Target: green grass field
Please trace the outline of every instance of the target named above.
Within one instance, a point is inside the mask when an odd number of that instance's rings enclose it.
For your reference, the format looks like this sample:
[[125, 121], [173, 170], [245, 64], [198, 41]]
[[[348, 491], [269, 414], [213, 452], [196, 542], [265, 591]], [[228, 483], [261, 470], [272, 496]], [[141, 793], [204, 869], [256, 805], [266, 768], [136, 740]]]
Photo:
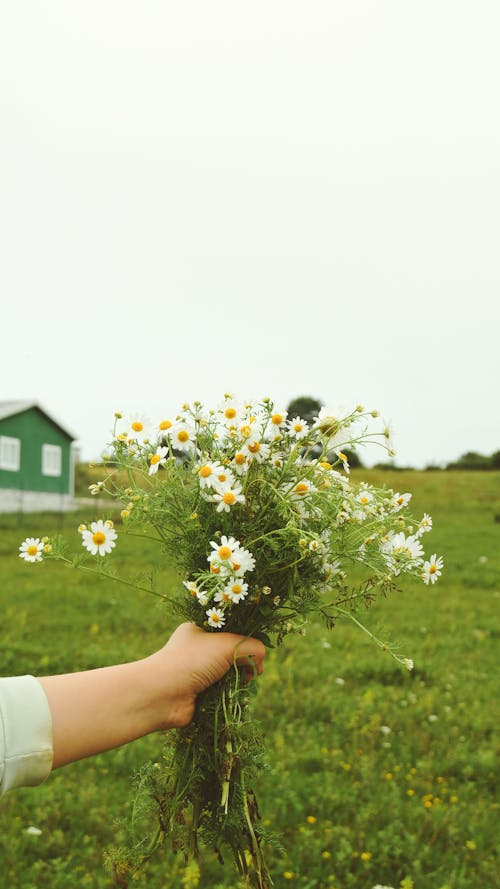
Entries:
[[[416, 662], [414, 672], [407, 673], [352, 625], [339, 623], [332, 633], [319, 624], [268, 655], [253, 709], [264, 729], [269, 769], [262, 774], [259, 791], [263, 819], [281, 840], [284, 851], [269, 850], [276, 887], [370, 889], [377, 884], [412, 889], [489, 889], [500, 885], [496, 847], [499, 804], [496, 797], [498, 700], [497, 668], [500, 592], [500, 472], [380, 472], [361, 470], [356, 475], [414, 495], [412, 510], [417, 517], [427, 510], [434, 519], [434, 531], [423, 539], [427, 551], [445, 555], [445, 574], [434, 587], [410, 583], [389, 600], [378, 601], [366, 616], [366, 624]], [[151, 597], [56, 564], [28, 565], [17, 558], [17, 547], [24, 537], [61, 531], [79, 547], [76, 528], [82, 516], [0, 516], [0, 585], [2, 601], [1, 674], [68, 672], [140, 657], [161, 645], [174, 625], [174, 618]], [[103, 862], [106, 849], [119, 841], [132, 795], [129, 776], [147, 760], [159, 757], [162, 737], [158, 735], [55, 772], [42, 787], [9, 793], [0, 804], [1, 885], [23, 889], [65, 889], [69, 886], [102, 889], [114, 883]], [[136, 883], [156, 889], [195, 887], [234, 889], [240, 885], [230, 863], [223, 869], [208, 852], [198, 868], [185, 869], [182, 861], [165, 851]], [[131, 573], [148, 566], [154, 551], [129, 538], [121, 540], [115, 561]], [[177, 579], [166, 569], [159, 582], [170, 589]], [[43, 831], [38, 837], [26, 832], [31, 825]]]

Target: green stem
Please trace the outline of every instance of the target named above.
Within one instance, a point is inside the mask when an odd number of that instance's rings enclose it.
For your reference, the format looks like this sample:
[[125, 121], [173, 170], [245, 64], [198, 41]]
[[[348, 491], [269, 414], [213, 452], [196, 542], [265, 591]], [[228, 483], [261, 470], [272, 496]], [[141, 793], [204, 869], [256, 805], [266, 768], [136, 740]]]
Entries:
[[54, 556], [54, 558], [65, 563], [70, 567], [77, 567], [77, 568], [106, 578], [137, 590], [146, 592], [174, 605], [174, 600], [163, 594], [157, 592], [147, 587], [142, 586], [115, 575], [109, 573], [100, 569], [91, 568], [85, 565], [80, 565], [74, 566], [74, 563], [69, 559], [63, 556]]

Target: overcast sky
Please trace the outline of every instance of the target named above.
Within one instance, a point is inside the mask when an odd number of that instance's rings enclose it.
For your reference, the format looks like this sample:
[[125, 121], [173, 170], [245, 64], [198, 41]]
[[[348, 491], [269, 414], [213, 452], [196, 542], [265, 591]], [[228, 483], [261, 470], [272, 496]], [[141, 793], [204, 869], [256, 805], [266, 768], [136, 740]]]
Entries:
[[[306, 393], [330, 404], [367, 404], [394, 422], [397, 463], [419, 465], [450, 460], [471, 449], [489, 453], [500, 448], [499, 392], [500, 374], [500, 128], [498, 111], [500, 7], [497, 0], [379, 0], [300, 2], [280, 0], [171, 2], [2, 0], [0, 15], [0, 399], [36, 399], [77, 435], [84, 459], [97, 457], [108, 440], [114, 411], [138, 410], [155, 420], [195, 397], [213, 406], [227, 389], [245, 398], [269, 394], [281, 403]], [[367, 463], [383, 456], [369, 451]]]

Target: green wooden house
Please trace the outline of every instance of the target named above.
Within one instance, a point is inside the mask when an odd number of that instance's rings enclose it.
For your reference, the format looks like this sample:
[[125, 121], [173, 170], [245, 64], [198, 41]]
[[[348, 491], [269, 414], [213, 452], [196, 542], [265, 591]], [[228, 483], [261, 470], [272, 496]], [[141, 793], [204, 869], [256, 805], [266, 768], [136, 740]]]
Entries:
[[37, 403], [26, 401], [0, 401], [0, 512], [62, 510], [70, 508], [74, 490], [74, 455], [73, 444], [75, 436]]

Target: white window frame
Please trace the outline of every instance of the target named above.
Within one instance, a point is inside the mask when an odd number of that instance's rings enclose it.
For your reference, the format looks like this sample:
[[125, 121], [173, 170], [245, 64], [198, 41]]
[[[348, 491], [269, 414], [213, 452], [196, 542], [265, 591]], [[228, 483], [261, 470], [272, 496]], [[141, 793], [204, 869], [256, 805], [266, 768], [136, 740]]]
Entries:
[[21, 445], [20, 439], [8, 436], [0, 436], [0, 469], [15, 472], [19, 471], [20, 467]]
[[46, 444], [42, 444], [42, 476], [59, 477], [62, 475], [62, 449], [60, 445]]

